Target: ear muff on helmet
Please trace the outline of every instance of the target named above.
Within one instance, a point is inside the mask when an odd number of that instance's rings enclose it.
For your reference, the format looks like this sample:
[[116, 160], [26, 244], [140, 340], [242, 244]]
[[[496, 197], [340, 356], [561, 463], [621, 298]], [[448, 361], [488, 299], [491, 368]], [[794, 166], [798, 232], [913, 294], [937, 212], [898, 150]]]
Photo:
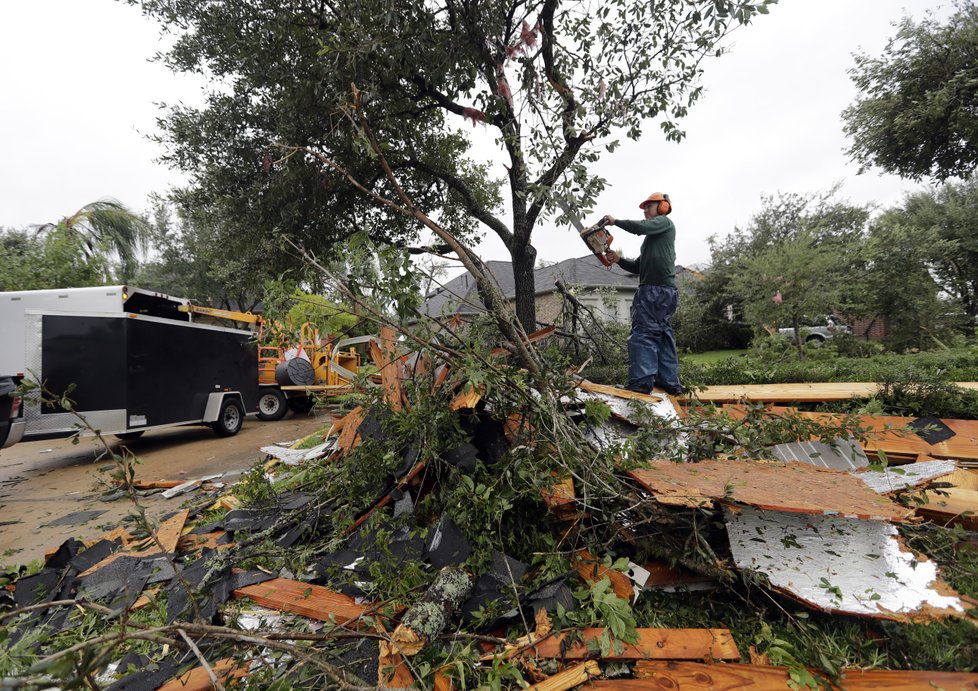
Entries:
[[654, 193], [645, 200], [639, 205], [644, 211], [644, 208], [653, 202], [658, 202], [657, 210], [659, 215], [666, 215], [670, 213], [672, 209], [669, 195], [664, 193]]

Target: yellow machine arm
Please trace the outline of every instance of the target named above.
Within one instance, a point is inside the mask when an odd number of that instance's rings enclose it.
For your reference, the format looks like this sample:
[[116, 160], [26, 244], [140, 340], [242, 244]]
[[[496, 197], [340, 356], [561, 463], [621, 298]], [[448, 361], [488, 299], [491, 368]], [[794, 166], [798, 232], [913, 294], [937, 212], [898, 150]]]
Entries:
[[247, 312], [242, 312], [205, 307], [191, 304], [179, 306], [178, 311], [209, 316], [252, 324], [257, 324], [261, 322], [261, 316]]

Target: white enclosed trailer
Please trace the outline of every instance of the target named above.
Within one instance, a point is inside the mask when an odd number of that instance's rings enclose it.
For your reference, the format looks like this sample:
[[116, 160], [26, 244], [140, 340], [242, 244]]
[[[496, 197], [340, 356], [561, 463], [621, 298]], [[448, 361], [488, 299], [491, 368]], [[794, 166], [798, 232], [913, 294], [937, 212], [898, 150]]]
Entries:
[[[25, 396], [7, 430], [0, 429], [0, 447], [23, 440], [91, 433], [87, 426], [106, 434], [134, 436], [148, 429], [187, 424], [211, 424], [219, 435], [236, 434], [247, 410], [254, 410], [257, 398], [257, 355], [251, 332], [196, 323], [182, 310], [190, 301], [160, 293], [122, 286], [102, 287], [0, 293], [0, 391], [27, 382], [37, 386]], [[51, 399], [67, 394], [74, 410], [66, 410]]]

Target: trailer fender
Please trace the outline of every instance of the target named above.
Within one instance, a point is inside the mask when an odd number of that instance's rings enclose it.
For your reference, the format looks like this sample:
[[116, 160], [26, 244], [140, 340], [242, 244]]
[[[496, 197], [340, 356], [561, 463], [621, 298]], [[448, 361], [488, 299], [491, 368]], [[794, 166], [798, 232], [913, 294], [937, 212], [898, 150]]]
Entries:
[[204, 413], [203, 421], [206, 423], [212, 423], [218, 420], [223, 402], [227, 397], [236, 398], [241, 407], [245, 411], [243, 398], [240, 392], [235, 391], [233, 392], [215, 392], [209, 393]]

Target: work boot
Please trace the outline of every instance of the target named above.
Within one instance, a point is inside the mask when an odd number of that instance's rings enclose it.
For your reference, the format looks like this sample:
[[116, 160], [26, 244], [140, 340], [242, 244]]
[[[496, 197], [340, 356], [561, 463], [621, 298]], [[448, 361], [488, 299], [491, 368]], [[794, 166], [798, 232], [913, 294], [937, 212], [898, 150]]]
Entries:
[[675, 396], [680, 396], [686, 393], [686, 389], [680, 384], [670, 386], [661, 386], [662, 390], [666, 392], [668, 395]]

